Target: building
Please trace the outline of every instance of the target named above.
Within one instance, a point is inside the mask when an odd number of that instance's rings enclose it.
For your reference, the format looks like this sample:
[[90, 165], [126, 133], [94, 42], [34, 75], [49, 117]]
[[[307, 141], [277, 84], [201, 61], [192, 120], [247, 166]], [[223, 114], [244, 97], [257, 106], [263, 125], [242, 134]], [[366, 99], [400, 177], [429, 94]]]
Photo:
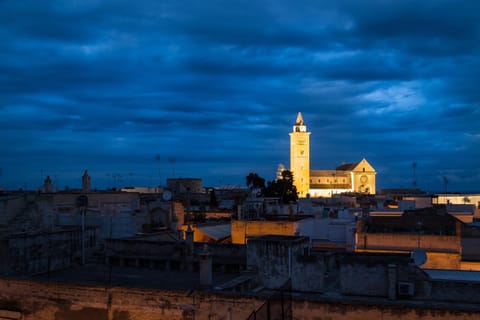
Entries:
[[310, 169], [309, 165], [310, 161], [310, 132], [308, 132], [301, 113], [299, 112], [292, 132], [290, 134], [290, 169], [293, 173], [294, 177], [294, 184], [296, 187], [300, 197], [305, 197], [309, 192]]
[[303, 119], [301, 112], [299, 112], [296, 121], [290, 134], [290, 168], [294, 177], [294, 184], [297, 189], [299, 197], [303, 198], [309, 195], [313, 197], [330, 197], [334, 194], [349, 192], [356, 192], [370, 194], [376, 194], [376, 170], [372, 167], [364, 157], [361, 161], [354, 163], [343, 163], [333, 170], [310, 170], [310, 134]]
[[159, 319], [180, 320], [203, 319], [343, 319], [478, 319], [480, 312], [480, 281], [479, 272], [442, 270], [422, 270], [412, 263], [409, 254], [331, 252], [310, 250], [307, 237], [298, 236], [266, 236], [251, 238], [245, 246], [210, 245], [195, 246], [191, 240], [162, 242], [148, 240], [118, 239], [109, 243], [109, 254], [106, 265], [94, 264], [20, 278], [9, 276], [0, 277], [0, 319], [44, 320], [89, 319], [105, 320], [110, 319]]
[[385, 215], [371, 216], [364, 220], [358, 220], [356, 239], [356, 252], [373, 252], [410, 253], [417, 249], [425, 250], [427, 259], [422, 268], [461, 270], [462, 246], [461, 242], [462, 236], [462, 222], [448, 214], [445, 207], [432, 207], [405, 211], [402, 215], [390, 216]]

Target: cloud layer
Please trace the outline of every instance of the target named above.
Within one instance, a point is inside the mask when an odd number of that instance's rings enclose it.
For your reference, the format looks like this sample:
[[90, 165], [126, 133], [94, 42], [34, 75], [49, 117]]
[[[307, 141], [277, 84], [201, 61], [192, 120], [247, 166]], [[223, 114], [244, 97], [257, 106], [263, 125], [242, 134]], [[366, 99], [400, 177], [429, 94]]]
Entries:
[[312, 169], [330, 169], [342, 162], [353, 162], [365, 157], [378, 169], [378, 187], [411, 187], [413, 178], [412, 163], [416, 162], [418, 186], [430, 190], [443, 190], [442, 176], [448, 176], [451, 191], [480, 190], [480, 91], [477, 86], [480, 75], [480, 4], [475, 1], [227, 1], [72, 1], [0, 1], [0, 139], [2, 147], [0, 184], [10, 188], [37, 187], [45, 175], [51, 175], [59, 189], [66, 185], [77, 187], [84, 169], [90, 170], [94, 187], [101, 188], [122, 184], [149, 185], [171, 176], [202, 177], [205, 185], [244, 184], [248, 172], [256, 172], [268, 179], [274, 178], [278, 163], [289, 164], [289, 133], [298, 111], [302, 112], [311, 135]]

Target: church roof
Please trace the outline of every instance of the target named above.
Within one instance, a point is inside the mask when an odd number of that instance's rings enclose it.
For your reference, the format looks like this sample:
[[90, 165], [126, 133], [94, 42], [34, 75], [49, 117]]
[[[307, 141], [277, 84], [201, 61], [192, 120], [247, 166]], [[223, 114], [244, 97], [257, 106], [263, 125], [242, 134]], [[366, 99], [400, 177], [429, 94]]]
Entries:
[[310, 170], [310, 176], [313, 177], [331, 177], [333, 176], [338, 178], [343, 177], [349, 177], [349, 174], [344, 172], [341, 171], [343, 170], [336, 171], [338, 170]]
[[304, 122], [301, 112], [298, 112], [297, 118], [295, 124], [296, 125], [304, 125]]
[[337, 167], [336, 170], [345, 171], [351, 171], [359, 164], [357, 163], [343, 163]]

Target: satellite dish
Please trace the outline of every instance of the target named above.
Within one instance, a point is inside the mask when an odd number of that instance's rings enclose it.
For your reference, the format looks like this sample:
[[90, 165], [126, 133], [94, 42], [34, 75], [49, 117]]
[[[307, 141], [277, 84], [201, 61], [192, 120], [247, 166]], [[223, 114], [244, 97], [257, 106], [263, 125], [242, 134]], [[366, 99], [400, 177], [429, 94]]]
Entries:
[[420, 266], [426, 263], [427, 259], [426, 251], [422, 249], [414, 249], [411, 254], [411, 258], [413, 261], [415, 265]]
[[172, 196], [172, 193], [169, 191], [167, 190], [163, 192], [162, 196], [163, 200], [167, 201], [171, 200]]

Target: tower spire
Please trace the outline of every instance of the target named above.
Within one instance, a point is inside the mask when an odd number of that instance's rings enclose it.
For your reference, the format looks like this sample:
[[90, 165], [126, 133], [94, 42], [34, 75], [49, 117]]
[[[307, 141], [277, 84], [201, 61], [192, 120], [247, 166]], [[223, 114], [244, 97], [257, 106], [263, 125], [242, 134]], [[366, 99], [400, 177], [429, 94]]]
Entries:
[[296, 125], [304, 125], [304, 122], [301, 112], [298, 112], [297, 118], [295, 124]]
[[302, 116], [301, 112], [298, 112], [298, 113], [295, 124], [294, 124], [293, 128], [293, 132], [307, 132], [307, 129]]
[[293, 130], [290, 134], [290, 170], [293, 174], [294, 178], [294, 183], [301, 198], [306, 197], [309, 192], [310, 175], [309, 154], [310, 153], [309, 140], [310, 132], [307, 132], [307, 128], [304, 122], [301, 112], [299, 112], [295, 123], [293, 127]]

